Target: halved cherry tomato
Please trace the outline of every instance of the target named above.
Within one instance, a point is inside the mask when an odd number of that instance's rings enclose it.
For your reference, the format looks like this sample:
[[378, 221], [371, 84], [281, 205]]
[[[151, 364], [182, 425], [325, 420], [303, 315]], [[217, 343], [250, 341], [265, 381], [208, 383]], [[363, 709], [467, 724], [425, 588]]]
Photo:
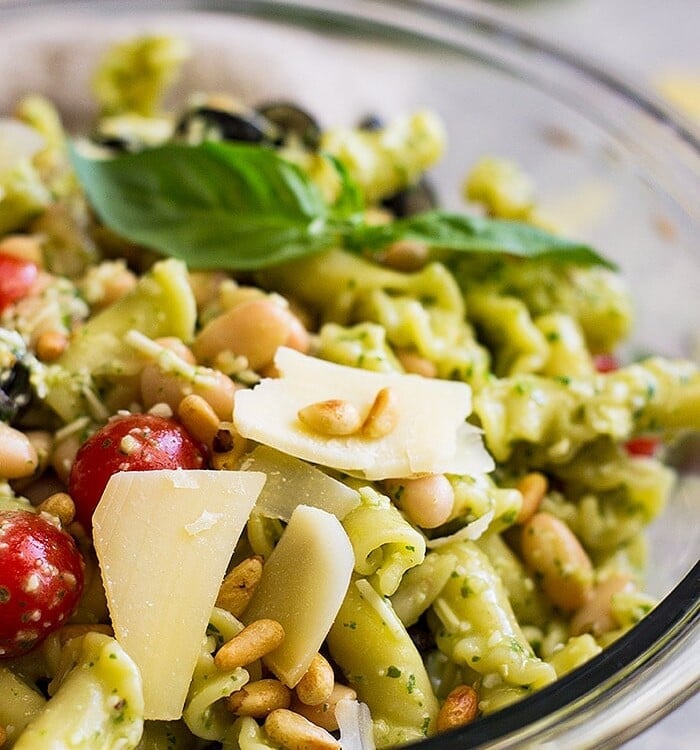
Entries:
[[89, 438], [79, 449], [70, 474], [69, 490], [75, 504], [77, 518], [89, 531], [93, 513], [112, 474], [122, 471], [142, 471], [179, 468], [190, 469], [202, 468], [204, 461], [204, 448], [194, 440], [181, 424], [172, 419], [149, 414], [132, 414], [114, 418]]
[[82, 593], [84, 582], [84, 561], [72, 537], [45, 517], [25, 510], [2, 510], [0, 514], [0, 658], [10, 658], [26, 653], [64, 623], [75, 609]]
[[6, 254], [0, 254], [0, 312], [14, 302], [26, 296], [38, 275], [38, 267], [34, 262]]

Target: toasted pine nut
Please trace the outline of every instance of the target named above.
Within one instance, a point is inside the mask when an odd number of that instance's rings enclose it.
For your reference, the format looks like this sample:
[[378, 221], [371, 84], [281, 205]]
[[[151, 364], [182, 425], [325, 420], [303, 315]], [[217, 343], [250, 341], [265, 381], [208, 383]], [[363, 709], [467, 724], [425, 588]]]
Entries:
[[395, 352], [397, 357], [407, 373], [417, 374], [424, 377], [433, 378], [437, 377], [438, 372], [437, 367], [432, 361], [422, 356], [416, 352], [408, 349], [400, 349]]
[[4, 422], [0, 422], [0, 478], [9, 479], [17, 479], [31, 476], [37, 470], [39, 463], [39, 458], [34, 446], [25, 434], [15, 429]]
[[334, 684], [334, 672], [329, 662], [318, 652], [313, 658], [307, 670], [295, 687], [296, 694], [300, 701], [307, 705], [317, 705], [327, 701], [332, 692]]
[[292, 691], [277, 679], [262, 679], [254, 682], [247, 683], [243, 688], [231, 694], [227, 701], [227, 709], [240, 716], [249, 716], [257, 719], [264, 718], [275, 709], [286, 709], [290, 707]]
[[263, 558], [259, 555], [254, 555], [244, 560], [232, 569], [223, 580], [216, 602], [216, 606], [227, 610], [236, 617], [240, 617], [253, 595], [261, 579], [263, 567]]
[[40, 266], [43, 266], [43, 258], [40, 241], [34, 236], [16, 234], [18, 235], [9, 235], [0, 240], [0, 253], [4, 255], [10, 255], [17, 258], [30, 261]]
[[221, 470], [237, 470], [241, 457], [246, 452], [248, 441], [237, 432], [231, 422], [221, 422], [212, 442], [212, 449], [211, 464], [214, 469]]
[[434, 528], [443, 524], [448, 520], [454, 508], [454, 489], [445, 475], [441, 474], [432, 474], [413, 479], [389, 480], [384, 485], [389, 495], [414, 524], [422, 528]]
[[301, 702], [297, 696], [293, 696], [291, 708], [315, 724], [330, 732], [338, 730], [338, 723], [335, 713], [336, 705], [343, 699], [347, 698], [355, 700], [357, 697], [356, 691], [345, 685], [336, 682], [328, 699], [317, 705], [307, 705]]
[[549, 513], [540, 512], [533, 515], [523, 527], [521, 541], [523, 557], [528, 566], [541, 576], [543, 589], [552, 602], [561, 610], [571, 612], [583, 606], [591, 594], [593, 578], [593, 566], [588, 556], [576, 537], [566, 524]]
[[350, 435], [358, 432], [362, 425], [362, 419], [358, 410], [352, 403], [341, 399], [331, 399], [313, 403], [299, 410], [298, 415], [300, 421], [315, 432], [329, 436], [339, 436]]
[[285, 307], [270, 298], [261, 299], [254, 299], [244, 302], [225, 312], [208, 323], [196, 337], [193, 348], [198, 361], [205, 362], [213, 361], [218, 354], [227, 350], [246, 357], [250, 368], [257, 371], [272, 361], [278, 348], [288, 340], [291, 330], [291, 315]]
[[284, 630], [279, 622], [269, 619], [260, 619], [252, 622], [222, 646], [217, 652], [214, 660], [217, 667], [222, 670], [226, 671], [249, 664], [277, 648], [284, 639]]
[[58, 518], [65, 529], [74, 519], [76, 510], [75, 505], [70, 495], [64, 492], [57, 492], [48, 497], [38, 506], [38, 510], [48, 513]]
[[382, 258], [382, 264], [398, 271], [409, 272], [417, 271], [424, 267], [428, 259], [429, 253], [428, 247], [425, 243], [412, 240], [400, 240], [391, 244], [384, 252]]
[[219, 428], [220, 421], [217, 415], [207, 401], [197, 394], [190, 394], [181, 400], [176, 411], [181, 422], [192, 436], [203, 443], [210, 446]]
[[548, 482], [546, 476], [539, 472], [530, 472], [521, 478], [517, 484], [517, 489], [521, 492], [522, 498], [522, 505], [519, 513], [516, 519], [516, 523], [523, 524], [531, 518], [537, 511], [548, 490]]
[[438, 713], [436, 725], [437, 732], [442, 732], [469, 724], [478, 717], [478, 694], [473, 687], [466, 685], [459, 685], [452, 690], [446, 698]]
[[268, 715], [263, 726], [271, 740], [287, 750], [340, 750], [340, 743], [328, 732], [297, 713], [286, 709], [277, 709]]
[[35, 345], [37, 358], [43, 362], [51, 362], [57, 359], [65, 350], [68, 344], [68, 338], [64, 332], [53, 330], [46, 330], [38, 335]]
[[91, 632], [96, 632], [113, 637], [113, 630], [111, 626], [104, 624], [95, 624], [70, 624], [63, 626], [57, 632], [60, 645], [63, 646], [71, 639], [85, 635]]
[[399, 419], [398, 400], [395, 390], [390, 387], [383, 387], [377, 394], [361, 429], [364, 436], [374, 439], [378, 439], [387, 435], [395, 429]]
[[627, 573], [615, 573], [596, 585], [589, 599], [573, 616], [570, 623], [570, 632], [574, 636], [589, 632], [598, 637], [616, 628], [617, 624], [612, 614], [611, 607], [611, 599], [613, 595], [633, 586], [631, 578]]

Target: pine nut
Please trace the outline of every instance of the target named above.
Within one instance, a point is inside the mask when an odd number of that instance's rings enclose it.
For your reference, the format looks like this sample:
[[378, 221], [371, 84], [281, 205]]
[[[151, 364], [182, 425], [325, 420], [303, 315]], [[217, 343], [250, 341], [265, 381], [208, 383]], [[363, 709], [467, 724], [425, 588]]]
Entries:
[[334, 674], [333, 669], [329, 663], [322, 655], [317, 653], [313, 658], [306, 672], [295, 687], [296, 694], [300, 701], [307, 705], [317, 705], [327, 701], [332, 692], [334, 684]]
[[522, 505], [519, 513], [516, 519], [516, 523], [523, 524], [529, 520], [537, 511], [548, 490], [548, 481], [545, 475], [539, 472], [530, 472], [521, 478], [516, 486], [522, 496]]
[[211, 464], [213, 469], [220, 470], [234, 470], [238, 469], [241, 458], [247, 449], [248, 441], [237, 432], [231, 422], [221, 422], [218, 430], [212, 442], [212, 449]]
[[211, 445], [219, 428], [220, 422], [219, 418], [208, 402], [197, 394], [190, 394], [181, 400], [176, 411], [180, 420], [189, 433], [195, 438], [206, 445]]
[[277, 679], [262, 679], [247, 684], [241, 689], [231, 694], [226, 702], [230, 711], [240, 716], [249, 716], [257, 719], [264, 718], [274, 710], [279, 709], [286, 709], [290, 707], [292, 691]]
[[384, 252], [381, 260], [382, 264], [395, 270], [405, 272], [412, 272], [417, 271], [424, 267], [429, 257], [429, 251], [428, 247], [425, 243], [412, 240], [400, 240], [391, 244]]
[[17, 479], [32, 476], [37, 469], [39, 464], [39, 458], [34, 446], [25, 434], [0, 421], [0, 478], [9, 479]]
[[412, 523], [421, 528], [435, 528], [446, 522], [450, 517], [454, 508], [454, 489], [445, 475], [441, 474], [433, 474], [413, 479], [389, 480], [383, 484], [389, 495], [399, 508], [401, 508]]
[[356, 691], [345, 685], [336, 682], [328, 699], [317, 705], [307, 705], [301, 702], [297, 696], [293, 696], [291, 708], [315, 724], [330, 732], [335, 731], [339, 728], [335, 712], [336, 705], [342, 700], [346, 698], [355, 700], [357, 697]]
[[584, 633], [592, 633], [596, 638], [616, 628], [617, 624], [612, 614], [611, 599], [613, 595], [627, 589], [633, 588], [631, 577], [625, 573], [614, 573], [595, 587], [589, 599], [573, 616], [570, 623], [570, 631], [572, 636], [580, 635]]
[[529, 567], [537, 574], [541, 576], [543, 589], [554, 605], [566, 612], [577, 610], [585, 604], [591, 594], [593, 578], [593, 566], [588, 556], [576, 537], [566, 524], [549, 513], [539, 512], [532, 516], [523, 527], [521, 541], [523, 558]]
[[35, 344], [36, 356], [43, 362], [50, 362], [54, 361], [63, 354], [68, 345], [68, 337], [63, 332], [54, 330], [48, 330], [39, 334]]
[[442, 732], [469, 724], [478, 717], [478, 695], [473, 687], [466, 685], [459, 685], [449, 693], [439, 711], [437, 717], [436, 728], [438, 732]]
[[329, 400], [313, 403], [299, 410], [298, 414], [299, 420], [316, 433], [331, 436], [341, 436], [350, 435], [358, 432], [362, 425], [362, 419], [357, 408], [350, 402], [339, 399], [329, 399]]
[[340, 750], [340, 743], [328, 732], [297, 713], [286, 709], [277, 709], [269, 714], [264, 723], [264, 728], [270, 739], [286, 750]]
[[40, 242], [35, 236], [27, 235], [9, 235], [0, 240], [0, 254], [13, 256], [22, 260], [31, 261], [39, 266], [43, 266], [43, 256]]
[[390, 387], [385, 387], [378, 392], [367, 416], [362, 426], [362, 434], [369, 438], [378, 439], [387, 435], [395, 429], [399, 419], [398, 400], [395, 390]]
[[281, 625], [277, 621], [269, 619], [260, 619], [252, 622], [220, 648], [217, 652], [214, 660], [217, 667], [223, 671], [226, 671], [249, 664], [277, 648], [284, 639], [284, 631]]
[[227, 610], [236, 617], [240, 617], [250, 601], [261, 579], [263, 568], [263, 558], [259, 555], [254, 555], [242, 561], [227, 574], [222, 583], [216, 602], [216, 606]]
[[58, 518], [65, 529], [74, 519], [76, 510], [75, 505], [70, 495], [64, 492], [57, 492], [46, 498], [38, 507], [38, 511], [48, 513]]
[[395, 352], [401, 364], [406, 372], [429, 378], [436, 378], [438, 373], [437, 367], [432, 361], [411, 350], [405, 349], [400, 349]]

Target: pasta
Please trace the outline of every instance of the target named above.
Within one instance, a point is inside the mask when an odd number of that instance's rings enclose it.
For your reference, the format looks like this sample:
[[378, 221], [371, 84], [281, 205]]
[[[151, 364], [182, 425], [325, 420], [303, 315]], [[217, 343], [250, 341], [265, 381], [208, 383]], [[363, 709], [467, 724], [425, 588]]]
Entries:
[[[663, 444], [700, 427], [700, 369], [690, 361], [651, 356], [602, 368], [632, 330], [632, 305], [623, 280], [604, 258], [543, 228], [530, 179], [514, 164], [489, 156], [477, 164], [464, 187], [483, 215], [401, 208], [448, 146], [439, 115], [425, 110], [378, 125], [324, 129], [305, 111], [284, 103], [254, 108], [226, 94], [196, 93], [177, 116], [164, 110], [161, 98], [186, 54], [180, 40], [148, 36], [113, 46], [96, 76], [101, 113], [85, 139], [67, 135], [53, 103], [28, 95], [0, 125], [0, 137], [16, 138], [16, 163], [0, 177], [0, 283], [0, 346], [0, 733], [6, 749], [45, 750], [59, 746], [129, 750], [299, 750], [368, 750], [398, 746], [436, 735], [453, 689], [476, 691], [478, 715], [495, 714], [581, 666], [640, 621], [655, 603], [644, 591], [644, 529], [661, 514], [675, 483], [675, 472], [663, 463]], [[160, 657], [190, 648], [194, 662], [159, 678], [156, 692], [144, 689], [149, 655], [125, 647], [137, 624], [161, 620]], [[40, 556], [28, 574], [12, 533], [18, 523], [48, 523], [60, 539], [58, 559]], [[210, 543], [197, 580], [173, 580], [201, 536], [233, 519], [243, 531], [233, 553]], [[157, 520], [156, 510], [130, 517], [119, 486], [138, 487], [144, 501], [168, 507], [168, 546], [163, 523], [136, 538], [131, 524]], [[204, 606], [200, 626], [162, 612], [195, 611], [193, 589], [220, 593]], [[198, 491], [196, 519], [175, 502], [179, 490]], [[155, 693], [187, 696], [162, 716]], [[114, 582], [143, 579], [148, 587], [125, 586], [114, 597]], [[149, 555], [122, 542], [147, 539]], [[242, 489], [252, 470], [264, 487]], [[221, 499], [233, 486], [240, 488], [237, 504]]]

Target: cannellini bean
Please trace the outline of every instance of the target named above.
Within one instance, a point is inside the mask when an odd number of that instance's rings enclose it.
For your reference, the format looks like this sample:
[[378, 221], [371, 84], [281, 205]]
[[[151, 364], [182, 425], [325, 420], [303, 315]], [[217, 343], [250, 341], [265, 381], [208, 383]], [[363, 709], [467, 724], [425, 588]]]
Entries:
[[307, 705], [319, 705], [330, 698], [334, 685], [334, 674], [333, 669], [329, 663], [322, 655], [317, 653], [313, 658], [307, 670], [295, 687], [296, 694], [300, 701]]
[[445, 475], [441, 474], [434, 474], [412, 479], [390, 480], [384, 483], [390, 496], [406, 515], [412, 523], [421, 528], [434, 528], [443, 524], [450, 518], [454, 507], [454, 489]]
[[566, 612], [577, 610], [585, 604], [591, 594], [593, 579], [593, 566], [587, 554], [574, 534], [565, 523], [549, 513], [540, 512], [533, 515], [523, 527], [521, 539], [522, 555], [528, 566], [542, 577], [542, 585], [545, 592], [552, 602], [560, 609]]
[[276, 743], [286, 750], [340, 750], [340, 743], [328, 732], [297, 713], [286, 709], [279, 709], [270, 713], [265, 721], [264, 728], [269, 737]]
[[217, 667], [223, 671], [227, 671], [250, 664], [276, 648], [284, 641], [284, 629], [279, 622], [269, 619], [259, 619], [252, 622], [222, 646], [217, 652], [214, 660]]
[[530, 472], [521, 478], [516, 487], [520, 492], [522, 496], [522, 504], [521, 509], [516, 519], [516, 523], [523, 524], [533, 516], [537, 511], [548, 490], [548, 481], [545, 475], [539, 472]]
[[615, 573], [596, 585], [589, 599], [573, 616], [570, 623], [570, 633], [575, 636], [585, 633], [591, 633], [597, 637], [618, 627], [612, 613], [611, 600], [613, 595], [622, 591], [633, 588], [631, 576], [626, 573]]
[[427, 245], [422, 242], [411, 240], [400, 240], [389, 245], [382, 255], [381, 260], [382, 264], [395, 270], [405, 272], [412, 272], [417, 271], [424, 267], [429, 257], [429, 250]]
[[253, 299], [242, 303], [227, 311], [207, 324], [195, 339], [193, 349], [198, 360], [204, 362], [212, 362], [220, 352], [230, 351], [237, 355], [245, 356], [251, 369], [258, 370], [271, 362], [278, 348], [288, 342], [296, 319], [287, 308], [267, 296], [262, 299]]
[[31, 476], [38, 469], [39, 459], [35, 447], [25, 434], [3, 422], [0, 422], [0, 478], [9, 479], [16, 479]]
[[330, 732], [338, 730], [338, 722], [335, 713], [336, 705], [342, 700], [347, 698], [355, 700], [357, 695], [355, 690], [345, 685], [336, 682], [329, 697], [321, 703], [316, 705], [308, 705], [301, 702], [297, 696], [293, 696], [291, 707], [293, 711], [300, 714], [315, 724]]
[[277, 679], [261, 679], [247, 684], [241, 689], [231, 694], [227, 701], [227, 709], [240, 716], [248, 716], [258, 719], [264, 718], [274, 710], [290, 708], [292, 691]]
[[80, 435], [77, 433], [72, 433], [54, 444], [50, 461], [53, 468], [61, 481], [67, 486], [69, 483], [69, 477], [74, 460], [81, 443]]
[[448, 694], [438, 713], [436, 724], [437, 732], [443, 732], [469, 724], [478, 717], [478, 695], [475, 689], [468, 685], [459, 685]]

